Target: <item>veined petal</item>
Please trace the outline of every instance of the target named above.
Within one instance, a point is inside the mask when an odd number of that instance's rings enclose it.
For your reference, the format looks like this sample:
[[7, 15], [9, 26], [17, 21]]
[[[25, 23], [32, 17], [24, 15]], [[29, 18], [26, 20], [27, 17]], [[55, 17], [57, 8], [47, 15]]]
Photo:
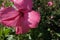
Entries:
[[22, 26], [18, 27], [19, 26], [15, 27], [16, 33], [17, 34], [23, 34], [29, 32], [30, 28], [25, 26], [26, 27]]
[[29, 25], [30, 28], [36, 28], [37, 27], [39, 22], [41, 18], [39, 13], [35, 11], [30, 11], [32, 12], [28, 12], [28, 20], [30, 24]]
[[33, 0], [10, 0], [15, 3], [13, 4], [19, 9], [24, 9], [31, 10], [32, 8], [32, 4], [33, 6], [32, 1]]
[[11, 7], [7, 7], [9, 8], [6, 8], [2, 10], [1, 11], [0, 15], [1, 13], [0, 18], [0, 19], [2, 23], [3, 24], [9, 26], [14, 26], [16, 21], [17, 21], [18, 14], [20, 16], [18, 12], [13, 8]]

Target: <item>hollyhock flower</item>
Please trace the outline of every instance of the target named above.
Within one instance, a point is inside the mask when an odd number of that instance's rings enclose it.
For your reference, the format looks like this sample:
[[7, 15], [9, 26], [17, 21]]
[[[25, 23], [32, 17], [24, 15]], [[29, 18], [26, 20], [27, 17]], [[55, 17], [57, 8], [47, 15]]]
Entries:
[[32, 1], [33, 0], [11, 0], [18, 9], [24, 9], [31, 10], [32, 8], [32, 4], [33, 6]]
[[0, 20], [3, 25], [14, 27], [16, 30], [16, 34], [20, 34], [28, 32], [30, 28], [36, 28], [38, 24], [40, 19], [40, 15], [36, 12], [32, 10], [33, 11], [27, 12], [22, 12], [22, 10], [18, 11], [17, 12], [14, 8], [10, 7], [7, 7], [9, 8], [6, 8], [1, 11], [3, 13], [0, 13]]
[[[0, 23], [4, 25], [9, 27], [13, 27], [16, 31], [16, 34], [22, 34], [26, 33], [32, 28], [36, 28], [40, 20], [40, 14], [37, 12], [33, 10], [29, 10], [29, 11], [26, 9], [22, 9], [24, 8], [22, 5], [23, 8], [21, 9], [20, 7], [19, 10], [16, 10], [16, 9], [12, 7], [2, 8], [0, 10]], [[19, 6], [18, 4], [17, 6]], [[26, 7], [27, 8], [27, 4]]]
[[48, 4], [48, 6], [52, 6], [53, 4], [53, 2], [49, 1]]

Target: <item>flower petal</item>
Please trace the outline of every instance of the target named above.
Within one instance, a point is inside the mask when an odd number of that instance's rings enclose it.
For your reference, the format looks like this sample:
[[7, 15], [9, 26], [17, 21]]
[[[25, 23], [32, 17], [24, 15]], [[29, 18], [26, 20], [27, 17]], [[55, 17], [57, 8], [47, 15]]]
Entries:
[[30, 24], [29, 25], [30, 28], [36, 28], [37, 27], [39, 22], [41, 18], [39, 13], [35, 11], [30, 11], [32, 12], [28, 12], [28, 20]]
[[32, 8], [32, 0], [10, 0], [15, 3], [13, 4], [19, 9], [24, 9], [31, 10]]
[[17, 34], [23, 34], [29, 32], [30, 28], [29, 28], [25, 26], [26, 27], [22, 26], [23, 27], [19, 26], [21, 27], [15, 27], [16, 33]]
[[1, 23], [6, 25], [11, 26], [15, 25], [15, 23], [16, 19], [15, 21], [16, 18], [19, 14], [14, 8], [10, 7], [6, 8], [4, 8], [4, 9], [0, 11], [0, 17]]

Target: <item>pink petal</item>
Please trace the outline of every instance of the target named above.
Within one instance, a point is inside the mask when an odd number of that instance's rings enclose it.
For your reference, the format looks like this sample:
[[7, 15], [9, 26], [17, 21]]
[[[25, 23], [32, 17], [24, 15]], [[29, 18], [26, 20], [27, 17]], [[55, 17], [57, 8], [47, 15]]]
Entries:
[[19, 9], [26, 9], [31, 10], [32, 8], [32, 0], [10, 0], [15, 3], [13, 4]]
[[16, 33], [17, 34], [23, 34], [29, 32], [30, 28], [29, 28], [25, 26], [26, 27], [22, 26], [23, 27], [19, 26], [21, 27], [15, 27]]
[[9, 7], [7, 8], [6, 8], [1, 11], [3, 13], [0, 13], [1, 15], [0, 14], [0, 19], [2, 23], [2, 24], [6, 25], [11, 26], [15, 25], [15, 22], [13, 22], [17, 20], [14, 19], [20, 14], [15, 10], [14, 9], [14, 8]]
[[35, 11], [30, 11], [32, 12], [28, 12], [28, 20], [30, 24], [29, 27], [32, 28], [36, 28], [37, 27], [39, 22], [41, 18], [39, 13]]

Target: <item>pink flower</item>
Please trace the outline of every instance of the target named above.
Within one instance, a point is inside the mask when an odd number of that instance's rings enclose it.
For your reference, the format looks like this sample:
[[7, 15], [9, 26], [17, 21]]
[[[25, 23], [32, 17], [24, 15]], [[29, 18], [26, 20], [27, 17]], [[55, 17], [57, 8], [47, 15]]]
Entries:
[[[15, 28], [16, 31], [16, 34], [24, 34], [24, 33], [27, 33], [31, 28], [36, 28], [37, 27], [40, 20], [40, 14], [37, 12], [33, 10], [28, 11], [28, 8], [26, 7], [27, 9], [26, 10], [25, 9], [23, 9], [24, 7], [22, 6], [23, 8], [21, 9], [20, 7], [19, 10], [17, 10], [14, 8], [13, 7], [7, 7], [7, 8], [4, 8], [2, 10], [0, 9], [0, 23], [6, 26]], [[19, 5], [17, 5], [18, 7]], [[27, 5], [26, 5], [27, 6]]]
[[32, 8], [33, 4], [31, 3], [33, 3], [32, 0], [11, 0], [18, 9], [23, 9], [32, 10]]
[[48, 4], [48, 6], [52, 6], [53, 4], [53, 2], [49, 1]]

